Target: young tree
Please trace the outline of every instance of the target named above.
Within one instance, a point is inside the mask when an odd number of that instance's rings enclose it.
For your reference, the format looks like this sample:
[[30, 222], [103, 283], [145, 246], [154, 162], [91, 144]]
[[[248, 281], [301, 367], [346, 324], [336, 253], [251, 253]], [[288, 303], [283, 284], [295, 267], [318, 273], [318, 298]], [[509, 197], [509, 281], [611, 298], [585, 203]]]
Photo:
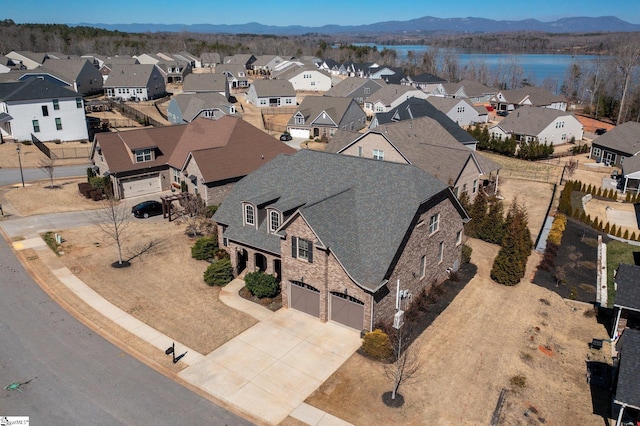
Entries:
[[391, 393], [391, 401], [395, 401], [398, 394], [398, 390], [402, 384], [406, 384], [414, 382], [419, 379], [421, 365], [418, 352], [415, 347], [410, 346], [412, 340], [408, 334], [412, 332], [406, 323], [398, 329], [391, 338], [393, 343], [394, 361], [384, 366], [384, 375], [393, 382], [393, 387]]
[[108, 195], [103, 201], [103, 208], [96, 211], [96, 224], [102, 232], [110, 238], [114, 240], [118, 253], [118, 261], [113, 263], [112, 266], [117, 267], [122, 267], [129, 266], [128, 261], [123, 260], [123, 248], [128, 236], [128, 228], [130, 223], [131, 213], [124, 203], [120, 203], [114, 196]]
[[47, 158], [40, 161], [38, 166], [40, 170], [41, 170], [49, 177], [50, 181], [50, 187], [48, 188], [54, 188], [53, 180], [53, 176], [55, 171], [56, 166], [55, 161], [53, 158]]

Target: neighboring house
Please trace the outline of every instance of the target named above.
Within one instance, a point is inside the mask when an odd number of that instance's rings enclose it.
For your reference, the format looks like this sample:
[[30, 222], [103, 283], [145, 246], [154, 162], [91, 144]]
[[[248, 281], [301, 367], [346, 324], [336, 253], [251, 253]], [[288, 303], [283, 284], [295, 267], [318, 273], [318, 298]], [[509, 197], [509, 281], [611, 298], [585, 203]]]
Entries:
[[435, 89], [439, 87], [447, 81], [439, 77], [429, 73], [424, 73], [414, 76], [406, 76], [401, 80], [400, 84], [417, 88], [422, 90], [428, 93], [433, 93]]
[[139, 64], [138, 59], [128, 56], [118, 56], [114, 57], [103, 58], [103, 65], [98, 68], [103, 77], [103, 83], [107, 79], [113, 68], [122, 65], [132, 65]]
[[301, 66], [292, 66], [285, 69], [284, 71], [272, 74], [272, 77], [276, 79], [289, 81], [293, 86], [296, 91], [315, 92], [327, 92], [331, 87], [332, 83], [330, 75], [323, 71], [319, 70], [312, 65], [305, 65]]
[[[432, 96], [427, 99], [428, 102], [447, 115], [452, 120], [462, 127], [466, 127], [481, 122], [478, 112], [472, 104], [466, 98], [443, 98]], [[482, 120], [486, 120], [486, 113]]]
[[0, 127], [3, 137], [7, 136], [17, 141], [31, 141], [34, 134], [41, 142], [60, 141], [87, 141], [88, 133], [83, 100], [79, 94], [72, 90], [41, 79], [34, 78], [23, 82], [16, 82], [0, 83]]
[[346, 69], [338, 62], [332, 59], [325, 59], [319, 61], [316, 65], [318, 69], [322, 70], [331, 74], [332, 75], [346, 75]]
[[498, 139], [513, 138], [518, 142], [529, 142], [535, 140], [542, 144], [557, 145], [568, 143], [573, 140], [581, 141], [583, 137], [583, 125], [573, 114], [561, 110], [528, 106], [521, 106], [506, 117], [496, 125], [489, 128], [489, 134]]
[[25, 73], [25, 76], [20, 80], [31, 77], [43, 77], [47, 74], [59, 80], [61, 80], [73, 90], [84, 96], [101, 93], [103, 92], [103, 81], [102, 76], [98, 69], [87, 59], [48, 59], [44, 66], [30, 72]]
[[378, 79], [376, 80], [368, 78], [347, 77], [334, 86], [324, 94], [325, 96], [338, 97], [347, 97], [355, 99], [359, 105], [363, 105], [364, 99], [377, 91], [386, 85], [385, 81]]
[[203, 52], [201, 55], [201, 63], [203, 68], [213, 68], [221, 63], [220, 53], [210, 52]]
[[629, 325], [627, 320], [631, 319], [631, 322], [637, 322], [638, 316], [640, 312], [640, 266], [621, 263], [618, 267], [614, 274], [614, 283], [616, 291], [613, 306], [615, 317], [615, 322], [611, 330], [611, 338], [614, 342], [619, 336], [620, 331], [624, 330], [622, 335], [626, 334], [625, 326]]
[[254, 55], [250, 54], [235, 54], [235, 55], [224, 58], [223, 64], [226, 65], [242, 66], [246, 70], [252, 70], [252, 64], [258, 59]]
[[249, 87], [249, 82], [247, 76], [247, 71], [245, 67], [241, 65], [233, 64], [229, 65], [225, 64], [222, 64], [215, 67], [215, 73], [226, 76], [228, 81], [231, 88], [244, 88]]
[[114, 65], [107, 79], [104, 84], [104, 90], [107, 98], [111, 98], [125, 100], [140, 100], [144, 101], [159, 98], [166, 94], [165, 80], [156, 66], [151, 64], [137, 64], [135, 65]]
[[228, 101], [228, 99], [218, 93], [212, 92], [198, 93], [180, 94], [172, 97], [167, 108], [167, 112], [168, 120], [173, 124], [184, 124], [190, 122], [199, 117], [214, 119], [218, 119], [225, 115], [233, 115], [237, 113], [234, 105]]
[[149, 64], [156, 65], [161, 71], [164, 76], [166, 83], [170, 84], [175, 83], [182, 83], [186, 75], [190, 74], [192, 70], [191, 60], [180, 55], [172, 55], [164, 53], [150, 54], [146, 53], [136, 56], [136, 58], [140, 64]]
[[368, 77], [372, 79], [380, 79], [384, 80], [387, 84], [401, 84], [401, 83], [405, 77], [402, 68], [398, 67], [378, 66], [373, 67], [369, 68], [369, 73]]
[[388, 112], [410, 98], [426, 99], [429, 95], [423, 91], [409, 86], [404, 86], [397, 84], [389, 84], [365, 98], [364, 104], [363, 108], [367, 114], [372, 116], [373, 114], [383, 112]]
[[171, 55], [171, 57], [176, 60], [185, 61], [190, 64], [191, 69], [198, 68], [202, 68], [202, 62], [200, 58], [185, 51], [184, 51]]
[[293, 137], [304, 138], [319, 138], [330, 139], [337, 129], [357, 131], [365, 127], [366, 119], [366, 115], [360, 106], [352, 98], [338, 98], [322, 96], [307, 96], [298, 107], [297, 111], [292, 117], [287, 124], [288, 131]]
[[43, 65], [47, 57], [46, 53], [39, 53], [27, 51], [12, 51], [4, 55], [11, 59], [16, 63], [20, 64], [27, 69], [31, 70], [39, 67]]
[[498, 189], [498, 179], [501, 166], [461, 143], [442, 125], [429, 116], [401, 122], [386, 124], [363, 134], [339, 131], [329, 142], [324, 151], [348, 155], [409, 164], [413, 164], [451, 187], [455, 195], [459, 196], [465, 191], [472, 201], [478, 192], [483, 189], [490, 194], [496, 194]]
[[267, 75], [271, 73], [276, 67], [285, 60], [279, 56], [275, 55], [262, 55], [255, 58], [257, 59], [251, 64], [254, 73], [262, 75]]
[[640, 393], [638, 390], [638, 383], [640, 380], [640, 331], [635, 329], [626, 329], [618, 342], [616, 349], [618, 353], [617, 374], [612, 382], [605, 382], [604, 385], [608, 387], [610, 383], [615, 383], [615, 392], [613, 398], [612, 410], [611, 417], [617, 420], [614, 426], [630, 425], [628, 424], [636, 425], [640, 419]]
[[636, 155], [627, 159], [622, 166], [622, 175], [624, 179], [623, 188], [623, 193], [626, 193], [628, 191], [634, 191], [636, 194], [640, 192], [640, 155]]
[[302, 149], [294, 155], [282, 155], [247, 176], [234, 186], [212, 218], [218, 225], [219, 246], [229, 251], [236, 275], [243, 271], [262, 271], [276, 276], [281, 282], [282, 306], [302, 311], [323, 321], [334, 321], [359, 330], [371, 331], [376, 323], [392, 323], [396, 312], [397, 282], [405, 295], [399, 309], [408, 309], [411, 297], [446, 279], [449, 273], [458, 269], [461, 255], [463, 224], [469, 218], [448, 187], [415, 166], [333, 154]]
[[629, 121], [617, 126], [604, 134], [597, 137], [593, 140], [591, 148], [590, 157], [598, 162], [604, 163], [611, 166], [624, 167], [629, 158], [636, 156], [640, 153], [640, 123]]
[[183, 93], [187, 94], [190, 93], [208, 93], [210, 92], [217, 93], [225, 97], [225, 99], [229, 99], [230, 95], [229, 81], [228, 81], [226, 76], [222, 74], [205, 73], [193, 74], [194, 73], [186, 75], [183, 84]]
[[430, 117], [455, 140], [472, 150], [476, 150], [478, 141], [471, 136], [468, 132], [464, 130], [443, 112], [439, 110], [426, 99], [410, 98], [392, 110], [387, 113], [376, 113], [371, 122], [369, 128], [372, 129], [388, 124], [416, 119], [422, 117]]
[[490, 97], [489, 101], [492, 107], [498, 111], [512, 111], [521, 106], [526, 105], [559, 110], [566, 111], [567, 107], [567, 102], [565, 97], [561, 95], [556, 95], [540, 87], [528, 86], [521, 89], [509, 90], [503, 90]]
[[180, 190], [182, 184], [189, 193], [200, 195], [207, 205], [219, 204], [235, 182], [280, 154], [288, 154], [296, 151], [238, 117], [224, 116], [217, 120], [198, 118], [188, 124], [156, 128], [151, 128], [113, 133], [97, 133], [90, 156], [99, 175], [110, 176], [115, 195], [120, 198], [126, 198], [157, 193], [171, 189]]
[[246, 93], [246, 98], [248, 102], [259, 107], [297, 107], [296, 93], [291, 83], [286, 80], [272, 80], [256, 79]]
[[468, 80], [463, 80], [457, 83], [442, 83], [442, 90], [440, 93], [436, 93], [436, 95], [450, 98], [467, 98], [471, 104], [486, 103], [490, 101], [491, 97], [496, 96], [497, 90], [488, 87], [476, 81]]

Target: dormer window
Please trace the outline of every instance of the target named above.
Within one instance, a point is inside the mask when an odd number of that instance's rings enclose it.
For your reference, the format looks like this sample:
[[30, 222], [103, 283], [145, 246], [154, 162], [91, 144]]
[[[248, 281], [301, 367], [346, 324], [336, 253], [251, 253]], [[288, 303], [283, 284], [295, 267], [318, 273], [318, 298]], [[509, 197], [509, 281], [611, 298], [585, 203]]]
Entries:
[[302, 125], [304, 124], [304, 118], [301, 114], [297, 114], [295, 117], [295, 124]]
[[271, 233], [275, 232], [280, 226], [281, 222], [281, 217], [280, 212], [273, 210], [272, 209], [269, 213], [269, 229]]
[[136, 149], [135, 154], [136, 163], [152, 161], [152, 153], [150, 148], [137, 150]]
[[244, 224], [247, 225], [251, 226], [255, 226], [255, 208], [253, 205], [249, 204], [245, 204], [244, 207]]

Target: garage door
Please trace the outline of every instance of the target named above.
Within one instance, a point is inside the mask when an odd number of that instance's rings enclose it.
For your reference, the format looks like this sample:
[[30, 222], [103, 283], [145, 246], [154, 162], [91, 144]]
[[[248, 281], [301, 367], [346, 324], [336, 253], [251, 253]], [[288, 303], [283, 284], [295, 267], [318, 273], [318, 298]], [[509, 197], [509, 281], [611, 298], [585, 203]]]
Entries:
[[331, 292], [330, 301], [331, 305], [330, 308], [331, 312], [330, 319], [358, 330], [362, 330], [364, 322], [364, 303], [350, 296], [344, 294]]
[[156, 174], [133, 178], [121, 179], [120, 181], [122, 198], [128, 198], [157, 193], [161, 191], [159, 174]]
[[309, 137], [309, 130], [307, 129], [293, 129], [293, 128], [288, 130], [293, 138], [301, 138], [308, 139]]
[[320, 314], [320, 291], [309, 285], [301, 282], [291, 281], [290, 289], [291, 301], [291, 308], [299, 310], [308, 314], [319, 318]]

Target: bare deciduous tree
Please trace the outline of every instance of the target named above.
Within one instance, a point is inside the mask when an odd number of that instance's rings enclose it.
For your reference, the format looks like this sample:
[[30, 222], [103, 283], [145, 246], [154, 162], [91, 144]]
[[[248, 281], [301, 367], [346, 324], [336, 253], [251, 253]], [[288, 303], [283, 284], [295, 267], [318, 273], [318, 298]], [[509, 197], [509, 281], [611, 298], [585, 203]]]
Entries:
[[419, 354], [415, 346], [410, 346], [412, 340], [409, 335], [410, 331], [409, 326], [405, 325], [399, 328], [394, 335], [389, 337], [394, 340], [394, 362], [384, 366], [384, 375], [393, 382], [393, 387], [391, 393], [391, 399], [395, 400], [399, 389], [402, 384], [414, 383], [419, 379], [421, 367], [421, 363], [419, 358]]
[[128, 265], [128, 261], [123, 261], [123, 248], [128, 236], [128, 228], [130, 223], [131, 213], [125, 204], [118, 201], [115, 197], [107, 195], [106, 199], [102, 201], [103, 205], [102, 209], [96, 210], [96, 218], [95, 222], [101, 231], [115, 242], [118, 253], [118, 260], [117, 264], [122, 267]]
[[54, 188], [53, 179], [54, 172], [56, 167], [55, 160], [51, 158], [47, 158], [40, 161], [38, 166], [40, 170], [42, 170], [49, 178], [51, 183], [50, 188]]
[[183, 220], [186, 224], [186, 233], [193, 237], [200, 235], [209, 234], [215, 231], [215, 224], [206, 215], [207, 211], [207, 207], [202, 199], [199, 195], [189, 197], [184, 203], [183, 206], [185, 210], [185, 215], [183, 216]]
[[622, 88], [622, 94], [619, 111], [617, 119], [617, 124], [622, 124], [626, 117], [627, 107], [626, 102], [630, 84], [636, 67], [640, 64], [640, 42], [636, 41], [635, 42], [621, 43], [616, 52], [616, 63], [622, 74], [623, 79]]

